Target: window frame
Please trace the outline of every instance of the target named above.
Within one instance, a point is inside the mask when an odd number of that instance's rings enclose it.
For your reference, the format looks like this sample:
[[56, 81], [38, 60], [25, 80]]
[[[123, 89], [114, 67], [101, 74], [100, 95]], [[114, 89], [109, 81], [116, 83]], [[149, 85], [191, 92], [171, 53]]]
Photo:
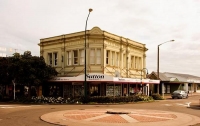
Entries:
[[85, 51], [86, 50], [82, 49], [79, 51], [80, 55], [80, 60], [79, 61], [80, 65], [84, 65], [85, 63]]
[[53, 66], [53, 57], [52, 53], [48, 53], [47, 56], [48, 58], [47, 59], [48, 65]]
[[72, 64], [72, 51], [67, 51], [67, 66], [71, 66]]
[[106, 50], [106, 65], [110, 65], [110, 60], [109, 62], [110, 58], [110, 53], [111, 51], [110, 50]]
[[95, 64], [95, 48], [91, 48], [90, 51], [90, 64]]
[[102, 49], [98, 48], [96, 50], [96, 64], [101, 64], [101, 50]]
[[[73, 65], [78, 65], [78, 50], [74, 50], [72, 51], [73, 53]], [[76, 57], [75, 55], [76, 53]]]
[[57, 52], [53, 52], [53, 66], [57, 66], [58, 64], [58, 53]]

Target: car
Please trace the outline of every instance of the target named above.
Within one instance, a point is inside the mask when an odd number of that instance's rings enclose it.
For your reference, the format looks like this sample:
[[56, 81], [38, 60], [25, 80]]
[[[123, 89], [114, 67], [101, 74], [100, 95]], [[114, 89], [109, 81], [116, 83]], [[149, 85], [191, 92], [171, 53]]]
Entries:
[[175, 90], [171, 95], [172, 99], [177, 98], [179, 99], [188, 98], [188, 92], [183, 90]]

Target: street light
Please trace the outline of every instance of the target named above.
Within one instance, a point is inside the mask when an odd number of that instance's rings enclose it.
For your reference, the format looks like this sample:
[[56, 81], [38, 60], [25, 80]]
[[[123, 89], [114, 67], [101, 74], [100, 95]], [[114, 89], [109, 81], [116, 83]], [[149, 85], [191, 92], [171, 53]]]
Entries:
[[[174, 42], [176, 40], [170, 40], [168, 41], [167, 41], [158, 45], [158, 49], [157, 60], [157, 76], [159, 80], [159, 47], [164, 44], [168, 42]], [[158, 85], [157, 92], [158, 94], [159, 92], [159, 87]]]
[[84, 95], [86, 98], [87, 94], [87, 85], [86, 72], [87, 72], [86, 61], [87, 57], [86, 59], [86, 34], [87, 26], [87, 22], [91, 11], [92, 13], [93, 9], [90, 8], [89, 11], [86, 21], [85, 30], [85, 58], [84, 56], [85, 60], [84, 58], [85, 63], [84, 66], [85, 68], [84, 75], [85, 73], [84, 78], [85, 76], [84, 83]]

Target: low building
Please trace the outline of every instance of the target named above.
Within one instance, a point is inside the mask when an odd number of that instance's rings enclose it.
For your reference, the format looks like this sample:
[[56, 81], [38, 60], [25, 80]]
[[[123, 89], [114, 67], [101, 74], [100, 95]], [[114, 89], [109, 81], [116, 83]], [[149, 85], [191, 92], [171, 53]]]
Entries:
[[[82, 96], [84, 93], [88, 95], [113, 96], [128, 96], [136, 92], [142, 91], [143, 93], [148, 94], [149, 90], [148, 86], [150, 82], [151, 83], [158, 84], [158, 81], [154, 80], [145, 79], [148, 71], [146, 68], [146, 51], [148, 50], [144, 44], [102, 30], [98, 27], [95, 27], [90, 30], [84, 31], [52, 37], [46, 38], [41, 39], [39, 44], [40, 48], [40, 55], [44, 57], [46, 63], [54, 67], [59, 72], [58, 77], [54, 78], [54, 80], [49, 81], [44, 90], [46, 95], [54, 95], [67, 97], [71, 97]], [[88, 80], [93, 76], [97, 77], [91, 81]], [[110, 78], [110, 81], [106, 80], [105, 77]], [[118, 81], [114, 80], [118, 77]], [[120, 82], [120, 79], [125, 81]], [[99, 78], [102, 81], [98, 81]], [[111, 92], [110, 94], [107, 92]]]
[[[159, 88], [155, 86], [149, 88], [153, 90], [153, 92], [159, 92], [161, 94], [169, 94], [176, 90], [182, 90], [189, 91], [191, 93], [197, 92], [197, 90], [200, 90], [200, 77], [187, 74], [176, 73], [164, 72], [163, 73], [159, 73], [159, 79], [160, 81]], [[158, 79], [157, 76], [157, 72], [155, 72], [153, 71], [149, 76], [150, 79]]]

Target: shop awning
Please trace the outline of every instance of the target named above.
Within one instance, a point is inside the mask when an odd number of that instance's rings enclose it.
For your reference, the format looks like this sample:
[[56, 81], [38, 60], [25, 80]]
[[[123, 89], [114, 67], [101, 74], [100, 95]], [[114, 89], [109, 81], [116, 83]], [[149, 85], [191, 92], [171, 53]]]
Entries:
[[[106, 75], [99, 73], [91, 73], [86, 75], [86, 78], [88, 82], [104, 82], [121, 83], [138, 84], [160, 84], [160, 80], [143, 79], [133, 78], [127, 78], [115, 77], [107, 75]], [[85, 80], [85, 75], [83, 74], [81, 75], [80, 75], [76, 77], [55, 77], [49, 81], [56, 82], [84, 82]]]

